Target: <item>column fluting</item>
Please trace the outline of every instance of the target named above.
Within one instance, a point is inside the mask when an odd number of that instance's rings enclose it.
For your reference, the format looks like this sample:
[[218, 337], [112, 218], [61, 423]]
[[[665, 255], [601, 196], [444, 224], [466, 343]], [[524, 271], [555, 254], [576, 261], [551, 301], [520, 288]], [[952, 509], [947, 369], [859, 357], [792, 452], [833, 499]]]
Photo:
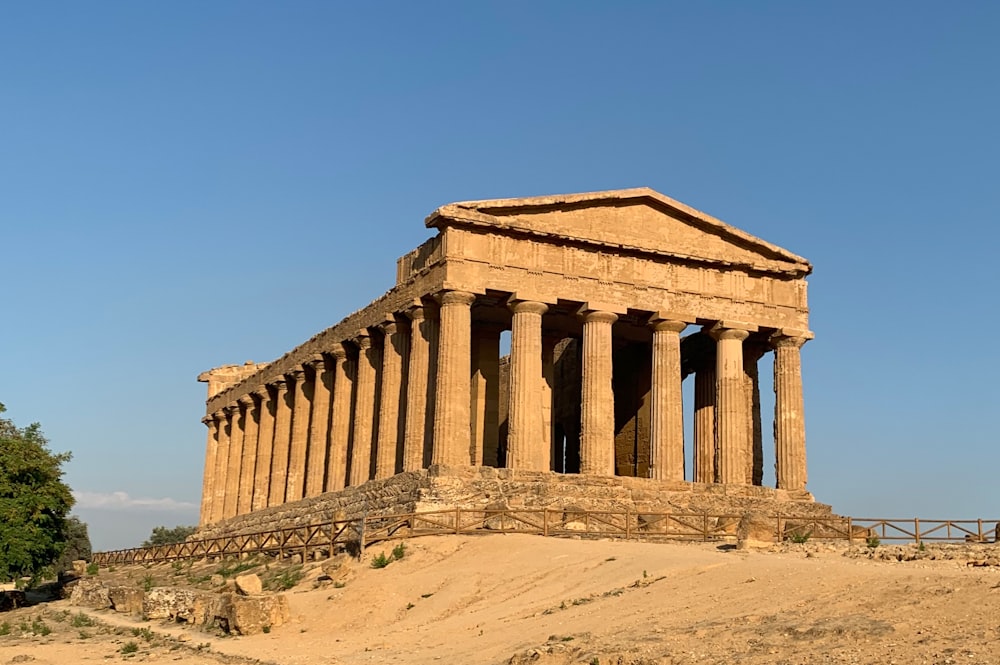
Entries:
[[350, 459], [350, 486], [358, 486], [370, 480], [374, 428], [375, 406], [376, 370], [374, 360], [375, 355], [369, 333], [365, 331], [354, 339], [359, 351], [357, 364], [353, 427], [352, 448]]
[[719, 449], [717, 459], [719, 483], [746, 485], [748, 462], [750, 453], [748, 401], [744, 390], [743, 341], [750, 335], [747, 330], [715, 327], [710, 332], [717, 342], [716, 376], [717, 380], [716, 399], [716, 427]]
[[213, 413], [218, 429], [218, 441], [215, 470], [215, 479], [213, 491], [212, 517], [211, 522], [216, 523], [224, 518], [225, 493], [227, 482], [228, 462], [230, 446], [229, 442], [230, 430], [228, 420], [223, 409]]
[[212, 521], [212, 507], [214, 499], [215, 470], [218, 442], [218, 426], [216, 420], [209, 415], [201, 419], [208, 429], [207, 437], [204, 470], [202, 495], [199, 525], [204, 526]]
[[395, 475], [399, 440], [403, 379], [402, 375], [404, 348], [404, 337], [395, 319], [381, 324], [384, 339], [381, 372], [381, 395], [379, 399], [379, 417], [375, 478], [382, 479]]
[[326, 480], [326, 491], [337, 491], [343, 489], [347, 482], [347, 458], [351, 433], [351, 411], [352, 381], [347, 354], [342, 344], [337, 344], [332, 352], [334, 380], [333, 385], [333, 397], [329, 451], [328, 456], [328, 470]]
[[275, 424], [274, 441], [272, 449], [271, 472], [269, 506], [281, 505], [284, 501], [288, 479], [288, 469], [291, 439], [292, 406], [289, 402], [288, 386], [285, 377], [272, 382], [275, 390]]
[[331, 391], [325, 358], [322, 354], [317, 354], [308, 363], [312, 371], [312, 392], [306, 486], [305, 496], [310, 497], [319, 495], [324, 491], [329, 449], [329, 432], [331, 409]]
[[680, 338], [680, 334], [688, 324], [681, 321], [661, 319], [650, 322], [653, 332], [652, 356], [650, 476], [654, 479], [684, 481], [684, 438]]
[[775, 350], [774, 366], [775, 416], [774, 423], [776, 459], [776, 484], [778, 489], [793, 490], [804, 490], [807, 480], [803, 389], [802, 382], [800, 349], [809, 337], [779, 335], [772, 336], [772, 344]]
[[270, 493], [275, 427], [275, 419], [276, 405], [271, 391], [268, 386], [264, 386], [255, 393], [259, 400], [260, 423], [258, 432], [257, 451], [257, 458], [252, 505], [254, 511], [262, 509], [270, 505]]
[[259, 423], [259, 413], [253, 393], [239, 398], [238, 402], [243, 407], [244, 421], [241, 472], [239, 484], [239, 492], [236, 511], [237, 515], [249, 513], [252, 509], [252, 500], [255, 482]]
[[420, 470], [424, 464], [425, 436], [428, 399], [429, 369], [430, 350], [428, 336], [426, 310], [424, 306], [415, 306], [406, 312], [411, 321], [410, 347], [406, 396], [406, 407], [403, 462], [403, 471]]
[[718, 483], [716, 460], [718, 448], [716, 432], [716, 416], [715, 412], [716, 396], [716, 371], [714, 357], [710, 362], [698, 368], [695, 373], [694, 416], [694, 481], [701, 483]]
[[614, 397], [612, 383], [613, 372], [612, 361], [612, 325], [619, 317], [612, 312], [591, 310], [584, 314], [583, 333], [580, 453], [580, 473], [592, 475], [614, 475]]
[[509, 305], [513, 314], [511, 337], [508, 411], [507, 468], [537, 471], [548, 470], [548, 440], [543, 431], [544, 423], [542, 407], [543, 391], [542, 352], [542, 315], [549, 309], [545, 303], [533, 301], [514, 301]]
[[747, 483], [758, 486], [762, 485], [763, 475], [763, 446], [762, 425], [760, 409], [760, 394], [758, 362], [766, 351], [766, 346], [754, 340], [750, 340], [744, 344], [744, 388], [748, 402], [747, 409], [750, 419], [748, 423], [748, 433], [751, 453], [748, 460], [749, 464], [747, 471]]
[[470, 418], [471, 390], [471, 306], [475, 299], [475, 294], [459, 291], [447, 291], [440, 295], [440, 323], [439, 330], [432, 460], [434, 464], [454, 466], [468, 466], [470, 462], [471, 429]]
[[306, 378], [305, 373], [301, 368], [288, 373], [294, 383], [292, 395], [292, 417], [289, 455], [288, 478], [286, 485], [285, 503], [302, 499], [304, 495], [308, 448], [309, 444], [310, 404], [306, 394]]

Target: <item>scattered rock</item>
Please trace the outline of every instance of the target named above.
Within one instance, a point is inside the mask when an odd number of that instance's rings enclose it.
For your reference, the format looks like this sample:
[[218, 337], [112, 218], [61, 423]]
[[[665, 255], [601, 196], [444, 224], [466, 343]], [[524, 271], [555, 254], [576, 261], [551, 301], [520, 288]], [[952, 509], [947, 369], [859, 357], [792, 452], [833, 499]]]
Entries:
[[223, 586], [227, 580], [220, 574], [213, 574], [210, 578], [209, 582], [212, 586], [217, 587]]
[[141, 614], [143, 611], [143, 605], [145, 593], [139, 587], [119, 586], [108, 587], [108, 592], [111, 604], [111, 608], [120, 613], [131, 614]]
[[214, 600], [210, 615], [212, 624], [225, 632], [243, 635], [250, 635], [260, 633], [283, 624], [289, 620], [290, 612], [287, 598], [283, 595], [247, 597], [234, 594], [222, 594]]
[[166, 619], [182, 623], [203, 624], [208, 613], [209, 598], [212, 595], [187, 589], [163, 587], [153, 589], [145, 593], [141, 612], [149, 619]]
[[258, 595], [263, 592], [263, 588], [262, 583], [258, 575], [251, 573], [237, 576], [234, 581], [237, 593], [245, 596]]
[[110, 597], [108, 588], [102, 581], [94, 579], [84, 578], [79, 580], [73, 588], [70, 598], [70, 604], [93, 609], [108, 609], [112, 607], [112, 603]]

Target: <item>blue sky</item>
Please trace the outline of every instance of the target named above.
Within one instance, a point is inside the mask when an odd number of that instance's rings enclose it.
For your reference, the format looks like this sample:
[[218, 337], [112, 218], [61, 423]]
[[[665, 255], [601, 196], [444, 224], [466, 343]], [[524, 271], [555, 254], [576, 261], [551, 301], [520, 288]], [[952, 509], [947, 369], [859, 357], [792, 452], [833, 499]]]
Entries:
[[947, 518], [1000, 517], [994, 480], [1000, 466], [997, 281], [1000, 119], [1000, 7], [994, 3], [730, 2], [275, 3], [239, 2], [4, 3], [0, 8], [0, 268], [4, 308], [0, 337], [0, 399], [17, 423], [41, 422], [55, 449], [74, 452], [66, 473], [97, 548], [137, 545], [155, 525], [196, 522], [204, 451], [204, 385], [194, 381], [198, 372], [221, 364], [271, 360], [375, 298], [392, 285], [395, 259], [429, 237], [421, 219], [437, 206], [451, 201], [648, 186], [811, 259], [810, 315], [817, 338], [803, 350], [811, 491], [839, 512], [857, 516]]

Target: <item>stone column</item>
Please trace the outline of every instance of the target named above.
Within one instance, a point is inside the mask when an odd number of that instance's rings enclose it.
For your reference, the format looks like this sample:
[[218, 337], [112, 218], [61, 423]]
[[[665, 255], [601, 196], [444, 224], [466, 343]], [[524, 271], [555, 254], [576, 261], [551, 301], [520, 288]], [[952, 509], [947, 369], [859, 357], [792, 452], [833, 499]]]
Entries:
[[543, 447], [548, 450], [548, 460], [543, 470], [551, 470], [555, 468], [554, 460], [561, 459], [562, 449], [556, 450], [556, 443], [554, 434], [555, 424], [553, 420], [553, 393], [555, 386], [555, 347], [561, 341], [561, 337], [553, 334], [547, 336], [543, 330], [542, 341], [542, 394], [541, 401], [543, 428]]
[[716, 428], [719, 450], [717, 461], [719, 482], [726, 484], [746, 484], [749, 461], [751, 455], [748, 424], [751, 420], [744, 388], [743, 342], [749, 335], [749, 330], [729, 327], [720, 322], [709, 332], [717, 342], [716, 369], [717, 380], [716, 399]]
[[716, 373], [714, 358], [712, 361], [698, 368], [695, 375], [695, 405], [693, 434], [694, 438], [694, 482], [705, 483], [713, 483], [718, 481], [716, 466], [717, 440], [715, 428]]
[[328, 457], [328, 470], [326, 480], [326, 491], [337, 491], [346, 487], [347, 469], [347, 457], [351, 432], [351, 408], [352, 382], [349, 370], [347, 354], [342, 344], [337, 344], [331, 352], [334, 364], [333, 397], [329, 452]]
[[224, 519], [228, 519], [236, 515], [239, 493], [239, 483], [241, 476], [241, 467], [243, 456], [244, 437], [242, 415], [242, 410], [238, 401], [237, 404], [227, 408], [226, 412], [230, 423], [230, 451], [226, 476], [226, 495], [224, 507]]
[[252, 500], [254, 491], [259, 425], [258, 421], [259, 415], [254, 396], [250, 394], [239, 398], [238, 402], [243, 407], [244, 417], [243, 457], [239, 485], [239, 493], [236, 511], [237, 515], [249, 513], [252, 509]]
[[304, 489], [306, 473], [310, 415], [310, 404], [306, 394], [305, 371], [298, 369], [288, 373], [294, 382], [293, 403], [289, 456], [288, 477], [286, 487], [285, 502], [292, 502], [302, 499], [305, 495]]
[[380, 327], [384, 335], [382, 366], [381, 395], [379, 401], [379, 417], [375, 478], [382, 479], [395, 475], [396, 470], [397, 448], [399, 444], [401, 394], [403, 386], [402, 373], [404, 343], [403, 336], [395, 319], [391, 318], [383, 323]]
[[775, 350], [774, 367], [775, 412], [774, 421], [777, 489], [804, 490], [807, 480], [803, 391], [802, 385], [800, 349], [805, 342], [812, 338], [812, 333], [786, 334], [782, 331], [771, 338]]
[[686, 322], [669, 319], [657, 319], [650, 322], [653, 332], [652, 356], [650, 476], [654, 479], [684, 481], [684, 438], [681, 371], [680, 334], [686, 326]]
[[499, 438], [499, 367], [501, 326], [490, 323], [478, 323], [473, 326], [472, 341], [471, 413], [470, 411], [472, 438], [471, 459], [472, 465], [499, 466], [498, 454]]
[[750, 418], [748, 434], [751, 448], [750, 465], [747, 470], [747, 483], [758, 486], [762, 485], [763, 475], [763, 449], [762, 426], [760, 408], [760, 394], [758, 364], [760, 359], [766, 351], [765, 345], [752, 340], [744, 343], [744, 388], [748, 402], [747, 408]]
[[310, 498], [324, 492], [329, 446], [330, 405], [331, 391], [325, 358], [322, 354], [316, 354], [309, 362], [312, 372], [312, 397], [305, 495]]
[[584, 313], [583, 336], [580, 453], [580, 473], [592, 475], [614, 475], [614, 397], [612, 385], [612, 325], [618, 318], [617, 314], [607, 311], [589, 310]]
[[507, 468], [537, 471], [548, 470], [549, 456], [548, 439], [543, 432], [544, 422], [542, 408], [544, 379], [542, 369], [542, 316], [549, 308], [543, 302], [514, 300], [509, 306], [513, 314], [511, 340], [508, 413]]
[[432, 461], [435, 465], [468, 466], [470, 462], [469, 450], [471, 443], [470, 415], [471, 395], [471, 306], [475, 299], [475, 294], [459, 291], [446, 291], [441, 294], [440, 324], [439, 331]]
[[212, 521], [212, 507], [214, 498], [215, 476], [215, 470], [218, 442], [218, 426], [216, 420], [209, 415], [201, 419], [208, 429], [206, 448], [201, 507], [199, 525], [204, 526]]
[[218, 441], [215, 468], [215, 479], [213, 492], [212, 513], [211, 523], [217, 523], [224, 518], [224, 509], [228, 467], [230, 431], [226, 415], [222, 409], [213, 414], [218, 431]]
[[257, 445], [257, 458], [252, 505], [253, 512], [262, 509], [270, 505], [270, 491], [275, 425], [275, 418], [276, 404], [267, 385], [256, 392], [260, 405], [260, 420]]
[[407, 314], [411, 321], [410, 347], [406, 399], [406, 413], [404, 438], [403, 471], [412, 471], [421, 469], [423, 465], [428, 397], [430, 348], [429, 347], [427, 312], [424, 306], [421, 304], [408, 309]]
[[289, 401], [287, 380], [283, 377], [273, 383], [275, 390], [275, 421], [274, 442], [272, 450], [271, 478], [270, 483], [269, 506], [281, 505], [284, 501], [288, 476], [288, 467], [290, 448], [292, 411]]
[[350, 486], [358, 486], [368, 481], [370, 477], [373, 440], [375, 389], [376, 385], [376, 370], [373, 360], [375, 354], [373, 350], [369, 333], [364, 329], [355, 339], [359, 352], [357, 364], [352, 447], [350, 462]]

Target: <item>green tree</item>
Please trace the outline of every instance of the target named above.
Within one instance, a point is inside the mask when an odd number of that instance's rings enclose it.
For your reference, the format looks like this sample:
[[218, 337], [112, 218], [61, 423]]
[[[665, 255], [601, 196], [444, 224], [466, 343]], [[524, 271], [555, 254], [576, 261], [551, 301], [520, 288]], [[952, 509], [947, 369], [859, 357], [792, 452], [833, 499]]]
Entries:
[[196, 526], [177, 526], [171, 529], [164, 526], [158, 526], [153, 528], [151, 535], [147, 540], [142, 543], [141, 547], [150, 547], [178, 543], [183, 542], [198, 529]]
[[[52, 453], [38, 423], [20, 429], [10, 420], [0, 417], [0, 579], [10, 579], [26, 576], [37, 577], [44, 568], [56, 562], [65, 547], [66, 537], [66, 517], [74, 501], [69, 488], [62, 480], [62, 465], [70, 459], [70, 453]], [[7, 410], [0, 403], [0, 415]]]
[[90, 560], [92, 553], [92, 548], [87, 525], [77, 517], [72, 515], [67, 518], [65, 528], [66, 544], [62, 554], [57, 563], [57, 571], [69, 570], [74, 560]]

